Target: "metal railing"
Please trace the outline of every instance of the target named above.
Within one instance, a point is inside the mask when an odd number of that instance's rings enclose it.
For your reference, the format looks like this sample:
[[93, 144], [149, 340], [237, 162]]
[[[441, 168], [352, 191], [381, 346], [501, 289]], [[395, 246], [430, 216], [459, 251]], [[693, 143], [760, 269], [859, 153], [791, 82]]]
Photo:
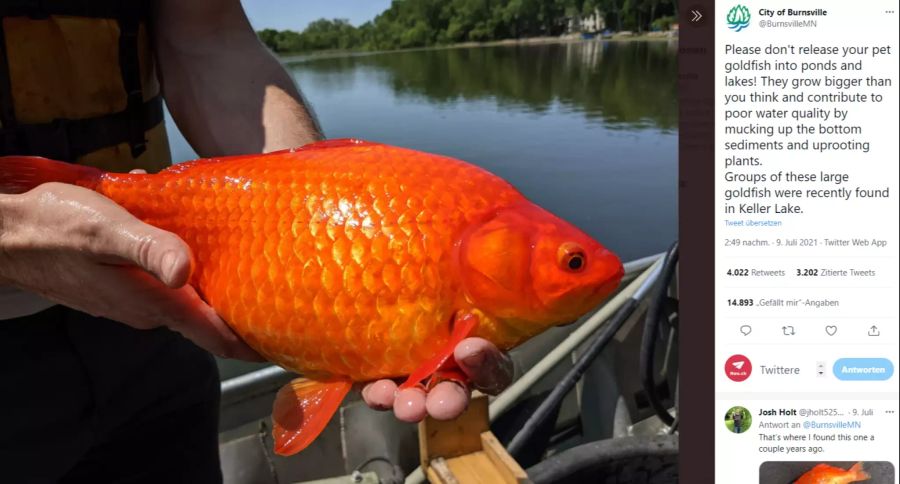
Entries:
[[[225, 380], [221, 382], [221, 400], [220, 431], [229, 430], [258, 419], [268, 414], [274, 395], [280, 387], [295, 377], [296, 375], [274, 365]], [[623, 264], [625, 275], [622, 285], [623, 289], [632, 280], [661, 258], [665, 254], [657, 254], [634, 260]], [[516, 392], [512, 392], [505, 398], [500, 398], [500, 402], [492, 403], [492, 410], [499, 410], [498, 405], [504, 409], [512, 402], [506, 401]], [[597, 312], [605, 312], [604, 307], [618, 300], [617, 296], [608, 300]], [[520, 386], [525, 382], [519, 382]]]

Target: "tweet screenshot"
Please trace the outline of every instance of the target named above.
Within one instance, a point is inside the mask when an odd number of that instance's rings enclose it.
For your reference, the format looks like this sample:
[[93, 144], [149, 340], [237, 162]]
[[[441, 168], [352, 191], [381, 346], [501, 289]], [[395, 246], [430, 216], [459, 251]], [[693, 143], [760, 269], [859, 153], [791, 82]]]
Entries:
[[900, 484], [900, 0], [0, 0], [0, 483], [457, 484]]
[[715, 398], [716, 482], [737, 484], [861, 482], [895, 484], [898, 452], [898, 256], [898, 39], [897, 2], [882, 1], [850, 2], [841, 1], [795, 2], [757, 1], [743, 4], [718, 3], [715, 24], [715, 234], [716, 394]]

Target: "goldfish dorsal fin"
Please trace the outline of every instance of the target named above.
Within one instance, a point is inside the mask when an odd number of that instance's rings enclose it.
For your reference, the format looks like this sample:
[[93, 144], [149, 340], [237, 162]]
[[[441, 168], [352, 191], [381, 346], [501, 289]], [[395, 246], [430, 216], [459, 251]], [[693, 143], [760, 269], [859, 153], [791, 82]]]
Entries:
[[262, 153], [243, 154], [217, 157], [195, 159], [174, 164], [163, 170], [159, 173], [174, 174], [179, 174], [198, 166], [202, 166], [226, 162], [231, 162], [239, 160], [244, 160], [253, 159], [263, 163], [273, 155], [277, 155], [297, 151], [292, 148], [290, 149], [284, 149]]
[[854, 481], [861, 481], [870, 479], [870, 475], [863, 470], [863, 462], [858, 462], [852, 466], [849, 471], [854, 479]]
[[378, 146], [383, 144], [354, 138], [341, 138], [339, 139], [332, 139], [313, 142], [307, 144], [295, 149], [295, 151], [301, 151], [334, 148], [356, 146], [361, 147]]
[[[199, 166], [213, 164], [223, 161], [228, 158], [204, 158], [202, 159], [198, 159], [176, 163], [158, 172], [161, 174], [180, 174], [193, 168]], [[240, 156], [246, 156], [245, 154]]]
[[[404, 383], [399, 386], [402, 389], [414, 387], [422, 381], [438, 372], [452, 355], [457, 345], [469, 335], [474, 329], [478, 322], [478, 317], [471, 313], [464, 313], [455, 318], [449, 341], [435, 353], [433, 357], [426, 361], [412, 372]], [[459, 374], [455, 373], [456, 378], [450, 379], [458, 379]]]
[[298, 378], [283, 386], [278, 392], [273, 407], [273, 425], [274, 451], [280, 455], [292, 455], [306, 448], [323, 430], [351, 388], [351, 382], [347, 380], [337, 380], [322, 382], [302, 378]]

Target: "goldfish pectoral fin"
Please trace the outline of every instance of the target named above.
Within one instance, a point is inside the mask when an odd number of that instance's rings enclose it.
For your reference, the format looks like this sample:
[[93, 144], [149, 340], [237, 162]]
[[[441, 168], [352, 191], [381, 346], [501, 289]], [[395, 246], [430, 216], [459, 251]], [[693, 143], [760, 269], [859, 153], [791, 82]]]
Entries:
[[868, 473], [864, 471], [862, 462], [858, 462], [852, 466], [849, 470], [856, 482], [857, 481], [861, 481], [870, 479], [872, 477]]
[[274, 452], [280, 455], [292, 455], [306, 448], [323, 430], [351, 388], [351, 382], [347, 380], [337, 380], [322, 382], [302, 378], [298, 378], [283, 386], [278, 392], [273, 407], [273, 426]]
[[452, 355], [457, 345], [469, 335], [474, 329], [478, 321], [478, 317], [470, 313], [461, 313], [454, 319], [453, 326], [449, 339], [446, 344], [437, 351], [434, 356], [413, 371], [408, 378], [399, 388], [402, 389], [410, 388], [415, 386], [442, 368], [447, 361]]
[[[430, 378], [426, 388], [429, 391], [440, 382], [447, 381], [452, 381], [457, 383], [468, 389], [469, 379], [458, 367], [455, 368], [447, 369], [441, 369], [435, 372]], [[448, 367], [445, 363], [444, 368]]]

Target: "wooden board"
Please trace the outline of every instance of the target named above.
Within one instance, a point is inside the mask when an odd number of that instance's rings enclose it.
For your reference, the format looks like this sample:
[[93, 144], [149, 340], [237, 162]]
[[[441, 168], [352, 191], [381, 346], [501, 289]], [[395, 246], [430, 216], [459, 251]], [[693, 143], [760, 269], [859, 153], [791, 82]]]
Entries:
[[438, 421], [429, 417], [419, 424], [420, 459], [427, 478], [432, 484], [518, 484], [530, 482], [525, 472], [489, 430], [488, 401], [486, 395], [473, 396], [469, 407], [463, 415], [452, 421]]
[[477, 451], [482, 450], [481, 433], [489, 429], [488, 408], [488, 401], [486, 396], [473, 396], [470, 405], [464, 413], [456, 419], [451, 421], [441, 421], [428, 417], [419, 424], [420, 459], [423, 469], [427, 468], [429, 461], [440, 456], [446, 459]]
[[489, 431], [481, 434], [482, 443], [484, 452], [492, 462], [495, 468], [501, 471], [503, 475], [503, 482], [510, 483], [524, 483], [529, 481], [526, 473], [510, 454], [506, 450], [496, 437]]

